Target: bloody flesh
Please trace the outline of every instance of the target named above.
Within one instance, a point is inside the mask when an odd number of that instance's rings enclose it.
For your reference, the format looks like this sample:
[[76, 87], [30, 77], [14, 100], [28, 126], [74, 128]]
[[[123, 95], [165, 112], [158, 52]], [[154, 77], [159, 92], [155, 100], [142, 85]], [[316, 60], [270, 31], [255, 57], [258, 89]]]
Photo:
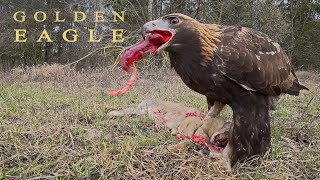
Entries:
[[133, 85], [134, 84], [137, 72], [137, 67], [135, 67], [134, 71], [130, 78], [130, 79], [126, 85], [122, 89], [114, 91], [109, 92], [108, 95], [111, 96], [117, 96], [117, 95], [126, 93]]
[[224, 148], [225, 147], [219, 147], [207, 142], [206, 141], [204, 137], [203, 136], [193, 135], [190, 137], [186, 136], [182, 134], [178, 133], [177, 136], [178, 140], [179, 140], [183, 141], [181, 140], [189, 139], [195, 143], [202, 145], [206, 147], [207, 147], [210, 152], [221, 153], [222, 153], [222, 152]]
[[155, 33], [146, 38], [145, 36], [145, 38], [141, 40], [141, 42], [126, 50], [123, 54], [119, 59], [118, 63], [123, 69], [124, 70], [128, 72], [130, 68], [134, 61], [136, 61], [144, 57], [145, 53], [150, 52], [150, 50], [152, 54], [163, 44], [167, 42], [171, 37], [171, 35], [167, 33]]
[[[171, 37], [172, 36], [170, 32], [162, 31], [155, 31], [149, 36], [142, 39], [141, 42], [127, 49], [121, 56], [118, 61], [118, 65], [122, 67], [124, 71], [129, 72], [130, 68], [134, 62], [144, 57], [145, 53], [150, 52], [154, 54], [157, 49], [162, 45], [168, 42]], [[137, 70], [136, 68], [135, 70], [126, 86], [120, 90], [109, 92], [109, 96], [116, 96], [119, 94], [123, 94], [125, 93], [131, 88], [135, 81]]]
[[205, 138], [202, 136], [192, 135], [190, 139], [194, 142], [199, 144], [202, 145], [206, 146], [209, 150], [209, 151], [214, 152], [221, 153], [223, 149], [224, 148], [220, 148], [210, 144], [206, 142]]

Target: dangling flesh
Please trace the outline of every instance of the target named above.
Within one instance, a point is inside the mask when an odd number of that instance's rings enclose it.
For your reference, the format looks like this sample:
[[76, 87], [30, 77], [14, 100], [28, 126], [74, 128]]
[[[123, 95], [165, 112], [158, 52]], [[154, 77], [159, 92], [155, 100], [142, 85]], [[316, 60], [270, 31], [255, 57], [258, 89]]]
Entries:
[[[157, 49], [171, 38], [171, 34], [167, 33], [155, 33], [143, 39], [137, 44], [127, 49], [121, 56], [118, 61], [118, 65], [121, 66], [124, 71], [129, 72], [130, 68], [134, 62], [144, 57], [145, 53], [150, 52], [154, 54]], [[109, 92], [109, 96], [117, 96], [117, 95], [126, 93], [133, 85], [134, 84], [137, 72], [137, 68], [136, 67], [129, 81], [126, 85], [126, 86], [119, 90], [115, 91]]]
[[165, 36], [155, 33], [157, 34], [153, 34], [148, 37], [145, 37], [145, 39], [142, 39], [141, 42], [126, 50], [123, 54], [119, 59], [118, 63], [122, 68], [124, 70], [127, 72], [129, 71], [131, 66], [133, 63], [134, 62], [144, 57], [145, 53], [150, 52], [150, 50], [152, 54], [163, 44], [167, 41], [169, 40], [170, 36]]

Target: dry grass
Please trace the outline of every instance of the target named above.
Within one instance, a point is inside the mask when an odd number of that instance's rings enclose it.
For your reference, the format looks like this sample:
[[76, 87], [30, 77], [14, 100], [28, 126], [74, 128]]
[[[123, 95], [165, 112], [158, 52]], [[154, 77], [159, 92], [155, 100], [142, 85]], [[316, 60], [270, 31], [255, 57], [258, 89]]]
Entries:
[[[0, 179], [62, 179], [66, 178], [79, 179], [178, 179], [238, 179], [320, 179], [320, 99], [319, 74], [310, 72], [297, 72], [298, 76], [312, 91], [302, 93], [300, 97], [282, 96], [280, 106], [277, 111], [272, 112], [272, 149], [262, 158], [254, 157], [236, 165], [231, 173], [226, 172], [216, 163], [216, 159], [200, 155], [197, 151], [200, 147], [192, 146], [186, 152], [174, 153], [167, 150], [167, 146], [179, 142], [165, 129], [156, 129], [147, 117], [143, 118], [131, 117], [112, 119], [106, 118], [106, 111], [127, 106], [133, 106], [148, 98], [158, 98], [175, 102], [179, 102], [205, 111], [206, 105], [204, 98], [188, 89], [174, 73], [166, 68], [153, 71], [142, 72], [135, 86], [125, 95], [117, 97], [107, 97], [106, 92], [119, 88], [126, 83], [129, 77], [119, 70], [112, 72], [101, 70], [77, 72], [69, 68], [62, 69], [60, 65], [46, 65], [27, 69], [17, 69], [7, 74], [0, 74], [0, 154], [1, 158], [0, 173]], [[230, 109], [226, 109], [223, 113], [223, 118], [230, 119], [231, 115]]]

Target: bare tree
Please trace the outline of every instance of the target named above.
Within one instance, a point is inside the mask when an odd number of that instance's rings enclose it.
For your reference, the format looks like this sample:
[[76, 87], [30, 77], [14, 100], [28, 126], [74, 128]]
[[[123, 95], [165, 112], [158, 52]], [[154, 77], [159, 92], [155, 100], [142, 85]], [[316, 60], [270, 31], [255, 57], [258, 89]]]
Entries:
[[153, 0], [148, 0], [148, 19], [149, 21], [153, 19]]

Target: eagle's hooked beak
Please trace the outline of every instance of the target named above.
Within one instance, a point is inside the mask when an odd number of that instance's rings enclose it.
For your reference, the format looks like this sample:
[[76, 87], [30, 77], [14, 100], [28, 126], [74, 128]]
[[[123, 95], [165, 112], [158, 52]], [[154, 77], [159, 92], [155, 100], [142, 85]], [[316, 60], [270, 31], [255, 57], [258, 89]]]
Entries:
[[141, 34], [144, 38], [148, 33], [151, 33], [155, 31], [170, 31], [170, 28], [168, 27], [168, 23], [167, 23], [161, 19], [157, 19], [159, 20], [148, 21], [150, 22], [145, 23], [141, 29]]
[[162, 19], [158, 19], [156, 20], [150, 21], [144, 24], [142, 28], [141, 29], [140, 33], [142, 36], [144, 40], [145, 38], [150, 36], [155, 35], [155, 34], [160, 35], [165, 39], [165, 43], [158, 47], [158, 48], [156, 51], [157, 53], [169, 46], [169, 43], [175, 33], [175, 31], [170, 28], [168, 22]]
[[148, 33], [154, 31], [156, 26], [155, 21], [157, 20], [153, 21], [152, 21], [145, 23], [141, 29], [140, 33], [144, 39], [145, 39], [145, 38], [147, 34]]

